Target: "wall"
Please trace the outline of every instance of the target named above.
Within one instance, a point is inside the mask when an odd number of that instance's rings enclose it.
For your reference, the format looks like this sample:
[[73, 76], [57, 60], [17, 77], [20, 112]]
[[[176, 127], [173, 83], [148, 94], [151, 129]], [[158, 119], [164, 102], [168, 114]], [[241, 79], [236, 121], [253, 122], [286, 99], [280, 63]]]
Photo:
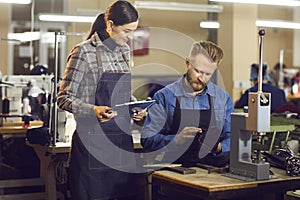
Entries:
[[[0, 37], [3, 38], [7, 38], [7, 36], [9, 25], [9, 21], [10, 5], [8, 4], [0, 4], [0, 11], [1, 15], [0, 20], [0, 28], [1, 26], [0, 33]], [[0, 70], [2, 73], [3, 74], [7, 74], [8, 56], [7, 46], [8, 46], [6, 41], [0, 41], [0, 61], [1, 59], [0, 66]]]
[[225, 55], [224, 62], [220, 68], [221, 73], [224, 80], [226, 90], [228, 91], [234, 100], [239, 97], [241, 88], [239, 87], [235, 88], [235, 83], [233, 82], [237, 80], [242, 81], [249, 81], [249, 65], [257, 59], [258, 53], [257, 35], [256, 30], [255, 21], [257, 14], [257, 7], [253, 5], [246, 5], [224, 4], [224, 12], [220, 14], [220, 18], [221, 26], [219, 30], [219, 36], [218, 40], [220, 45], [224, 47]]
[[[90, 0], [86, 1], [78, 0], [67, 0], [67, 9], [66, 9], [69, 14], [75, 14], [77, 13], [79, 8], [82, 9], [90, 10], [96, 13], [93, 13], [95, 16], [98, 9], [100, 13], [102, 9], [103, 11], [104, 9], [104, 5], [101, 5], [110, 1], [102, 1]], [[90, 28], [91, 24], [87, 23], [69, 23], [67, 29], [68, 33], [69, 32], [88, 33]], [[80, 37], [70, 36], [67, 39], [67, 53], [69, 52], [74, 45], [82, 41], [85, 38]]]
[[[294, 31], [290, 29], [265, 28], [266, 32], [266, 36], [264, 38], [264, 60], [269, 64], [269, 68], [273, 68], [273, 67], [279, 60], [280, 50], [285, 49], [284, 62], [289, 68], [293, 67], [293, 52], [292, 54], [293, 46], [293, 37]], [[286, 8], [278, 7], [262, 6], [258, 8], [258, 18], [263, 19], [282, 20], [293, 21], [293, 8], [285, 7]]]
[[[300, 53], [300, 30], [298, 29], [299, 30], [294, 30], [293, 43], [293, 53], [295, 56], [293, 58], [293, 65], [296, 67], [300, 67], [300, 56], [298, 56]], [[295, 21], [299, 21], [300, 19], [300, 8], [298, 7], [296, 8], [294, 8], [293, 18]]]
[[176, 11], [164, 11], [166, 12], [157, 11], [141, 10], [141, 26], [150, 27], [150, 33], [149, 46], [150, 48], [149, 55], [145, 56], [136, 56], [134, 59], [136, 66], [140, 65], [144, 63], [157, 63], [167, 65], [174, 68], [180, 72], [183, 72], [185, 69], [185, 59], [189, 52], [191, 45], [194, 41], [201, 40], [205, 40], [208, 35], [208, 31], [199, 27], [199, 24], [201, 17], [195, 19], [195, 13], [182, 12]]

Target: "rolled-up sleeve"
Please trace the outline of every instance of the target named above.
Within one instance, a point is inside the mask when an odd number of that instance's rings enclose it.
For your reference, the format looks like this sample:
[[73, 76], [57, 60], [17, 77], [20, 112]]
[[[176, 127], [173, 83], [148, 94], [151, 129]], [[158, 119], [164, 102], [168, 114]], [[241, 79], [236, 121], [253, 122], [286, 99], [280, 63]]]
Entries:
[[[80, 47], [76, 47], [72, 49], [72, 50], [68, 58], [66, 67], [65, 71], [60, 87], [57, 97], [57, 103], [59, 108], [76, 114], [80, 114], [82, 116], [89, 116], [94, 115], [93, 109], [93, 105], [89, 99], [93, 99], [93, 93], [88, 94], [83, 91], [83, 84], [86, 84], [83, 79], [86, 75], [86, 71], [88, 68], [88, 63], [84, 51]], [[94, 85], [92, 84], [90, 87]], [[93, 90], [92, 88], [89, 90]]]
[[171, 125], [169, 120], [173, 114], [165, 107], [165, 96], [161, 93], [156, 93], [153, 98], [154, 99], [156, 100], [156, 104], [150, 107], [141, 134], [141, 143], [143, 147], [146, 151], [154, 151], [162, 148], [167, 146], [174, 138], [176, 134], [164, 134]]

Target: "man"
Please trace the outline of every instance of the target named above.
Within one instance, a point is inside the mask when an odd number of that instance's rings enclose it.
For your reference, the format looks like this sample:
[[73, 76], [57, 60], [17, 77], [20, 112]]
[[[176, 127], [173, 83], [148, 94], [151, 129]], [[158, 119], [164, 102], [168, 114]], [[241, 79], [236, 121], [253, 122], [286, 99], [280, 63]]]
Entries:
[[230, 143], [230, 114], [234, 111], [232, 101], [229, 95], [226, 91], [210, 81], [210, 79], [220, 63], [223, 57], [223, 53], [222, 49], [212, 42], [206, 41], [201, 41], [193, 44], [189, 55], [186, 59], [186, 64], [187, 72], [177, 81], [168, 85], [156, 92], [153, 98], [157, 102], [149, 110], [141, 134], [141, 142], [145, 151], [164, 155], [162, 162], [180, 163], [186, 166], [193, 166], [198, 163], [208, 164], [218, 166], [223, 166], [227, 164], [229, 159]]
[[[272, 84], [268, 82], [267, 68], [267, 64], [263, 64], [262, 77], [263, 75], [262, 91], [267, 93], [271, 93], [271, 113], [272, 113], [278, 108], [282, 105], [287, 103], [285, 92], [281, 89], [272, 85]], [[258, 64], [254, 62], [251, 66], [250, 80], [254, 86], [246, 90], [242, 96], [240, 98], [235, 104], [235, 108], [244, 108], [244, 106], [248, 106], [248, 96], [249, 92], [257, 92], [258, 88]]]

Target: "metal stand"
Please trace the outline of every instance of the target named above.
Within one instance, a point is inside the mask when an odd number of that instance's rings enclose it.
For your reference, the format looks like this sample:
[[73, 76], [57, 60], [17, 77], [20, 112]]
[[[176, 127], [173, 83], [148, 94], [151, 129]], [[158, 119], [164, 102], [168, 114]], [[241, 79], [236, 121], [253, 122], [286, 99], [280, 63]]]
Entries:
[[49, 132], [52, 139], [52, 145], [54, 146], [56, 145], [58, 130], [58, 119], [57, 102], [56, 97], [57, 99], [57, 92], [58, 74], [58, 45], [59, 41], [58, 40], [58, 36], [65, 35], [61, 32], [55, 32], [55, 56], [54, 54], [55, 61], [54, 76], [53, 81], [53, 85], [51, 95], [52, 98], [50, 102], [50, 109], [49, 128]]
[[250, 92], [248, 98], [248, 113], [232, 113], [231, 118], [231, 141], [230, 164], [230, 171], [228, 175], [230, 177], [236, 178], [244, 180], [262, 180], [269, 179], [269, 172], [270, 164], [263, 161], [258, 155], [256, 161], [252, 161], [252, 133], [257, 133], [258, 135], [262, 135], [260, 133], [270, 132], [270, 116], [271, 94], [262, 92], [262, 71], [263, 67], [262, 62], [262, 38], [265, 34], [264, 30], [259, 30], [260, 42], [260, 59], [258, 83], [258, 91], [255, 93]]
[[85, 33], [67, 32], [55, 32], [55, 56], [54, 54], [55, 61], [55, 65], [53, 83], [53, 89], [51, 93], [52, 97], [50, 104], [50, 108], [49, 127], [49, 133], [52, 138], [52, 145], [55, 146], [56, 144], [58, 132], [58, 112], [57, 99], [56, 101], [57, 95], [57, 91], [59, 79], [58, 72], [59, 55], [58, 52], [59, 42], [58, 38], [61, 36], [80, 36], [82, 37], [86, 35]]

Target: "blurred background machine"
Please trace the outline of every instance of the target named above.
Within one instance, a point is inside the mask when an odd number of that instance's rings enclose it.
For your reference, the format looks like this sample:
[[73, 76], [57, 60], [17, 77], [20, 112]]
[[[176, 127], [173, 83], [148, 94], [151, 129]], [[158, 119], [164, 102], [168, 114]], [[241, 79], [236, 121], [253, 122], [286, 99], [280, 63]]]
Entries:
[[[41, 104], [46, 104], [48, 100], [51, 89], [51, 80], [53, 77], [53, 75], [8, 75], [2, 77], [1, 83], [1, 92], [2, 100], [6, 98], [9, 100], [9, 115], [21, 115], [24, 111], [23, 106], [23, 102], [24, 98], [29, 98], [30, 102], [29, 113], [34, 115], [38, 115], [38, 112]], [[8, 118], [5, 120], [12, 121], [21, 121], [21, 118]], [[36, 116], [37, 120], [39, 116]], [[2, 109], [2, 103], [1, 106]]]
[[[0, 110], [3, 111], [3, 107], [2, 102], [5, 99], [9, 101], [9, 110], [7, 116], [2, 116], [0, 119], [6, 122], [21, 122], [24, 120], [21, 116], [25, 114], [30, 115], [30, 121], [44, 121], [44, 126], [49, 127], [51, 96], [53, 88], [53, 75], [47, 75], [43, 74], [41, 75], [12, 75], [2, 76], [1, 83], [1, 97]], [[66, 128], [65, 126], [68, 119], [72, 119], [72, 114], [58, 109], [58, 113], [57, 134], [56, 140], [62, 142], [69, 139], [65, 137]], [[69, 132], [75, 129], [72, 127]], [[28, 100], [29, 105], [26, 105]]]

